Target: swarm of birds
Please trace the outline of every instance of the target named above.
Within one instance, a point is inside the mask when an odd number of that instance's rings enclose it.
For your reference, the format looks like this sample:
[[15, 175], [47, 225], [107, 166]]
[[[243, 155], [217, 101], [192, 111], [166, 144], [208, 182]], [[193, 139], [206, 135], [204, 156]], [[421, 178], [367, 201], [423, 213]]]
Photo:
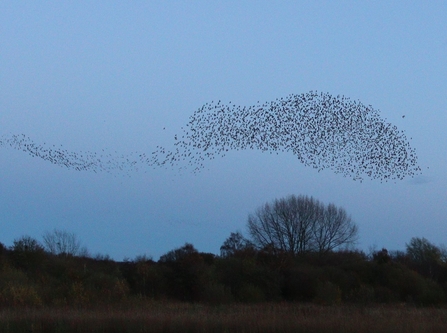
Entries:
[[132, 171], [142, 167], [160, 167], [169, 165], [181, 168], [185, 166], [196, 172], [203, 168], [206, 161], [225, 154], [233, 150], [254, 149], [272, 153], [293, 153], [301, 163], [319, 170], [329, 169], [355, 180], [363, 180], [365, 176], [386, 181], [421, 174], [415, 151], [410, 145], [404, 132], [380, 117], [379, 111], [343, 96], [332, 96], [327, 93], [310, 92], [302, 94], [294, 94], [273, 101], [251, 106], [238, 106], [231, 103], [225, 105], [220, 101], [205, 104], [191, 115], [190, 120], [180, 135], [175, 135], [172, 150], [157, 146], [156, 150], [150, 154], [136, 152], [126, 155], [108, 153], [82, 152], [74, 153], [54, 146], [38, 145], [25, 135], [16, 135], [0, 138], [0, 145], [7, 145], [58, 165], [79, 171], [84, 170], [99, 172], [118, 170]]
[[135, 152], [127, 155], [108, 152], [104, 148], [101, 153], [85, 151], [74, 152], [64, 149], [62, 145], [58, 147], [54, 145], [40, 144], [35, 143], [30, 137], [23, 134], [18, 135], [4, 136], [0, 137], [0, 146], [8, 146], [14, 149], [28, 153], [30, 156], [39, 158], [57, 165], [78, 171], [109, 172], [116, 170], [128, 172], [137, 168], [138, 160], [136, 159], [137, 153]]

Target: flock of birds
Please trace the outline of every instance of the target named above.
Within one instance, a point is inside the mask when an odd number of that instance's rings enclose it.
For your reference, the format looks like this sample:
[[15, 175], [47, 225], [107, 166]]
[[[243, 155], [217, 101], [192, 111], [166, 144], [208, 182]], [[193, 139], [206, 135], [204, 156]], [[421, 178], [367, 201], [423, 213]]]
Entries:
[[180, 135], [175, 135], [172, 148], [168, 149], [158, 146], [156, 150], [150, 154], [134, 152], [126, 155], [121, 155], [104, 150], [100, 153], [92, 152], [70, 152], [60, 147], [37, 144], [25, 135], [4, 136], [0, 138], [0, 146], [9, 146], [57, 165], [80, 171], [107, 172], [118, 170], [127, 172], [145, 167], [157, 167], [168, 166], [191, 169], [196, 172], [203, 168], [206, 161], [234, 150], [254, 149], [272, 153], [286, 152], [294, 154], [302, 164], [319, 170], [330, 169], [345, 176], [362, 181], [365, 176], [386, 181], [420, 174], [421, 170], [417, 162], [417, 156], [403, 132], [381, 118], [379, 112], [371, 107], [345, 97], [311, 91], [307, 93], [290, 95], [273, 101], [251, 106], [238, 106], [231, 103], [225, 105], [220, 101], [205, 104], [191, 115], [188, 123]]
[[96, 173], [101, 172], [112, 172], [116, 170], [127, 172], [137, 168], [138, 161], [135, 157], [137, 153], [132, 153], [127, 155], [115, 153], [108, 153], [104, 148], [101, 153], [85, 151], [74, 152], [64, 149], [61, 144], [58, 148], [54, 145], [40, 144], [35, 143], [30, 137], [23, 134], [18, 135], [4, 136], [0, 137], [0, 147], [5, 146], [28, 153], [30, 156], [39, 158], [57, 165], [78, 171], [92, 171]]

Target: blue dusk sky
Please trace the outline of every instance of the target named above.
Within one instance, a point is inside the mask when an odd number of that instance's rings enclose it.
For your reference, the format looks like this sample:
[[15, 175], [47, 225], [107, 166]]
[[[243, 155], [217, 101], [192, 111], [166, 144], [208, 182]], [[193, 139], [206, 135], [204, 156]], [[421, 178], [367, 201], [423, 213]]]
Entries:
[[[358, 248], [366, 251], [372, 246], [402, 251], [412, 237], [424, 237], [437, 245], [447, 243], [447, 1], [0, 1], [0, 212], [1, 242], [9, 247], [21, 235], [28, 235], [42, 241], [42, 234], [55, 228], [75, 233], [92, 254], [107, 254], [116, 260], [146, 254], [157, 260], [159, 256], [187, 242], [192, 243], [199, 251], [216, 253], [230, 233], [238, 230], [247, 235], [247, 216], [264, 203], [293, 194], [312, 196], [318, 200], [345, 208], [359, 227]], [[196, 174], [191, 168], [151, 167], [144, 164], [132, 169], [95, 172], [59, 166], [6, 144], [15, 135], [24, 135], [37, 145], [60, 148], [73, 153], [92, 152], [107, 154], [118, 159], [135, 154], [152, 154], [158, 146], [171, 147], [193, 114], [203, 105], [212, 101], [248, 106], [311, 91], [345, 96], [379, 110], [381, 117], [404, 132], [416, 153], [422, 174], [388, 182], [367, 178], [361, 182], [328, 169], [320, 171], [302, 164], [293, 153], [272, 154], [252, 149], [228, 151], [226, 156], [204, 161], [205, 168]]]

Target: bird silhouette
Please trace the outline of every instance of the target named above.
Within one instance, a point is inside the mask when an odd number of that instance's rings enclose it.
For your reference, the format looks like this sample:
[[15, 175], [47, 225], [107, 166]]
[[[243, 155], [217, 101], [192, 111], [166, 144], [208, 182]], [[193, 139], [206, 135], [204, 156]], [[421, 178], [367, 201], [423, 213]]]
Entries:
[[205, 167], [205, 161], [225, 156], [231, 150], [255, 149], [264, 152], [275, 153], [284, 152], [294, 154], [302, 164], [320, 170], [329, 169], [346, 177], [362, 181], [365, 177], [386, 181], [421, 174], [421, 169], [418, 165], [415, 149], [411, 147], [403, 131], [380, 117], [379, 111], [361, 103], [340, 95], [335, 97], [329, 94], [311, 91], [303, 94], [293, 94], [270, 102], [260, 103], [250, 106], [238, 106], [233, 103], [225, 104], [220, 100], [216, 103], [207, 103], [200, 107], [190, 116], [189, 121], [181, 130], [181, 134], [175, 134], [172, 148], [157, 146], [155, 151], [148, 153], [134, 152], [127, 154], [110, 153], [107, 149], [102, 149], [100, 153], [86, 151], [72, 152], [46, 143], [39, 145], [23, 134], [19, 135], [4, 136], [0, 138], [0, 146], [8, 146], [57, 165], [78, 171], [108, 172], [119, 171], [128, 175], [144, 166], [155, 168], [172, 166], [181, 169], [190, 168], [194, 172], [198, 172]]

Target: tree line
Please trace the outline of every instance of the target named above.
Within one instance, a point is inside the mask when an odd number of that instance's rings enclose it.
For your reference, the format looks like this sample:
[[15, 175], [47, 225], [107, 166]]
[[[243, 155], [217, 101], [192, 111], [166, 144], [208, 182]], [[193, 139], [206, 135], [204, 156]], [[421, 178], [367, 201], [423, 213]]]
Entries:
[[423, 238], [411, 238], [404, 251], [375, 250], [367, 254], [352, 247], [357, 237], [358, 228], [345, 211], [331, 204], [325, 205], [312, 198], [301, 196], [290, 196], [261, 206], [247, 221], [248, 237], [239, 232], [233, 232], [222, 244], [219, 255], [200, 252], [191, 244], [187, 243], [162, 255], [157, 262], [150, 257], [142, 256], [118, 262], [100, 254], [92, 258], [74, 234], [65, 231], [55, 230], [44, 235], [42, 243], [28, 236], [23, 236], [15, 240], [10, 248], [0, 243], [0, 307], [21, 306], [83, 306], [155, 299], [222, 304], [234, 302], [295, 301], [325, 304], [350, 303], [379, 303], [406, 302], [425, 305], [444, 304], [447, 300], [447, 251]]

